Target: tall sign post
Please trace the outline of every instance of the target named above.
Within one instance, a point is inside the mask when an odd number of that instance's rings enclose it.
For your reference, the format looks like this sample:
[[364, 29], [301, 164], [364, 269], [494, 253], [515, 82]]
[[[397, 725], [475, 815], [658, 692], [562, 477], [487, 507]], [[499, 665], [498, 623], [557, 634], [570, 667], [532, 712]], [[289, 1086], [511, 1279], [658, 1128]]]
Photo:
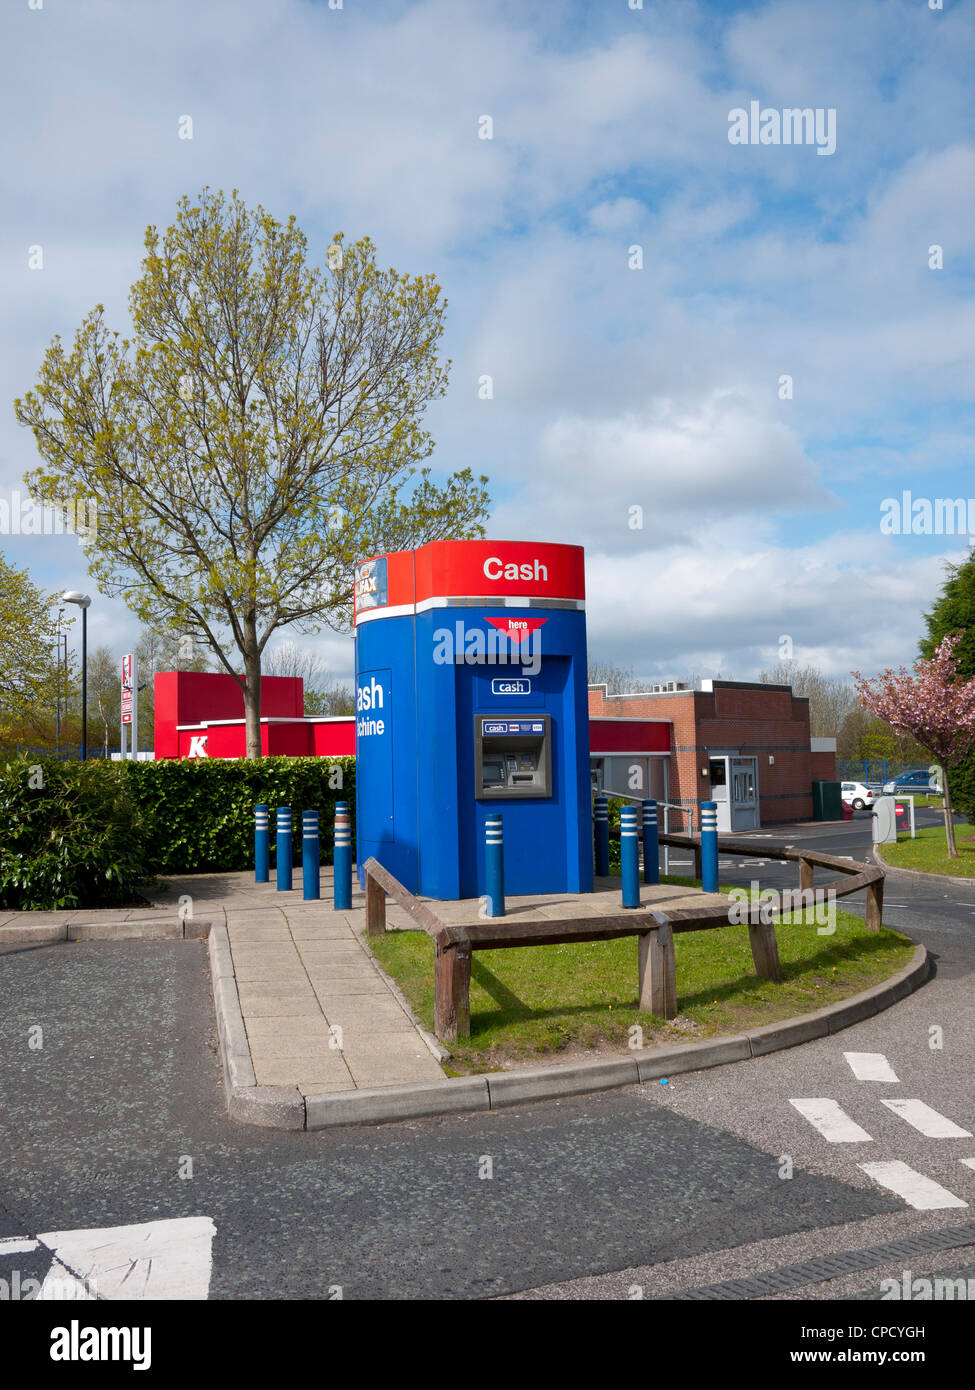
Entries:
[[[135, 654], [127, 654], [122, 657], [121, 666], [121, 703], [120, 752], [123, 759], [129, 756], [133, 759], [137, 759], [138, 751], [138, 662]], [[127, 753], [126, 744], [126, 733], [131, 728], [131, 751]]]

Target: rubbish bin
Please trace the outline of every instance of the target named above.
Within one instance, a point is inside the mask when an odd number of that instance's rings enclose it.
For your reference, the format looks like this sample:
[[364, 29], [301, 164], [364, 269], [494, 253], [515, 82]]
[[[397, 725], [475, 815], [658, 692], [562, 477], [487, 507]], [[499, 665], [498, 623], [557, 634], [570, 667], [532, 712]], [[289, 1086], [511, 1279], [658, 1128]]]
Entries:
[[812, 781], [813, 821], [828, 821], [839, 820], [843, 819], [842, 783], [837, 781]]

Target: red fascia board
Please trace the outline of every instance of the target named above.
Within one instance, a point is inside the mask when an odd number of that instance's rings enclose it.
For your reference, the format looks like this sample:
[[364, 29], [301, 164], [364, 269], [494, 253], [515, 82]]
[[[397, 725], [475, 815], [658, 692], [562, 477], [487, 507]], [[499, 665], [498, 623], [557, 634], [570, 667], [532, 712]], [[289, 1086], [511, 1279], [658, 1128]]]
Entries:
[[671, 723], [667, 720], [614, 719], [603, 717], [590, 718], [590, 752], [595, 755], [610, 754], [671, 753]]
[[[415, 551], [416, 602], [443, 597], [542, 597], [585, 600], [584, 550], [581, 546], [525, 541], [454, 540], [433, 542]], [[513, 575], [511, 565], [517, 567], [518, 575]]]

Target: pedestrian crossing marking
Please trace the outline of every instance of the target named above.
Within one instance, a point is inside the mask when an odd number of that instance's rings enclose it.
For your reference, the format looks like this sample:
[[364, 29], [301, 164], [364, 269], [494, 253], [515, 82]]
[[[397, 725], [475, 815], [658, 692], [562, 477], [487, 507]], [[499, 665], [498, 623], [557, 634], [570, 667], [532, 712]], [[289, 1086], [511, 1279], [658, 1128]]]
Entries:
[[159, 1219], [135, 1225], [38, 1233], [38, 1241], [53, 1251], [53, 1261], [37, 1298], [64, 1297], [64, 1288], [73, 1288], [73, 1296], [81, 1299], [136, 1300], [151, 1299], [180, 1300], [206, 1300], [212, 1271], [212, 1242], [217, 1230], [209, 1217]]
[[0, 1256], [22, 1253], [31, 1253], [38, 1248], [39, 1243], [36, 1239], [24, 1238], [5, 1238], [0, 1241]]
[[831, 1143], [845, 1143], [872, 1142], [872, 1137], [850, 1118], [837, 1102], [829, 1098], [809, 1098], [807, 1099], [790, 1099], [790, 1104], [805, 1118]]
[[856, 1052], [844, 1052], [843, 1055], [857, 1079], [867, 1081], [898, 1082], [898, 1078], [884, 1055], [880, 1053]]
[[918, 1099], [904, 1099], [890, 1100], [884, 1099], [881, 1103], [898, 1115], [914, 1128], [927, 1137], [932, 1138], [971, 1138], [972, 1134], [945, 1117]]
[[968, 1203], [929, 1178], [919, 1173], [907, 1164], [900, 1161], [858, 1163], [861, 1169], [877, 1183], [898, 1195], [911, 1206], [919, 1210], [933, 1210], [968, 1207]]

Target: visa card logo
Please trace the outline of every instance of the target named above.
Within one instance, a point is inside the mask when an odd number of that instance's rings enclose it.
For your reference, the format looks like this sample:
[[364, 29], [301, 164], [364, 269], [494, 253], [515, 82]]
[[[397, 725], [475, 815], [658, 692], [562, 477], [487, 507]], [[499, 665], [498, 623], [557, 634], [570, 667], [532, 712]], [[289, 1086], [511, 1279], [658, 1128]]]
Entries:
[[531, 693], [531, 679], [510, 679], [496, 678], [491, 680], [491, 690], [494, 695], [526, 695]]

